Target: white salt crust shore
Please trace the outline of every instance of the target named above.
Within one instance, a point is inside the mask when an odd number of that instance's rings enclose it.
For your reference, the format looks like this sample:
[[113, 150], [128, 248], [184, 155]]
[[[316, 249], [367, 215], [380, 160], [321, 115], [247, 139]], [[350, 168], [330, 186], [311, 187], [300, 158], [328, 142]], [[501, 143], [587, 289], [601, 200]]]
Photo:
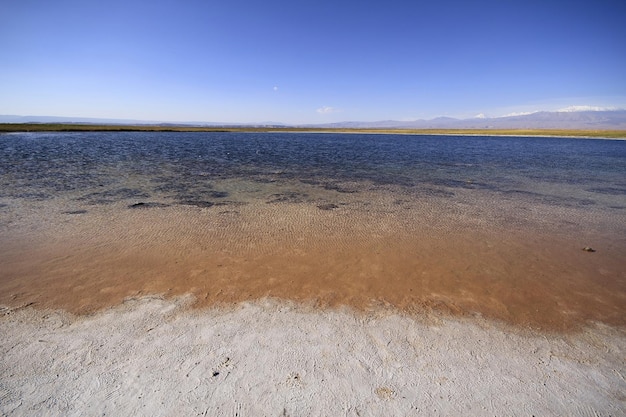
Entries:
[[0, 414], [8, 416], [64, 415], [171, 416], [398, 416], [417, 415], [440, 416], [618, 416], [626, 414], [626, 332], [598, 324], [572, 335], [532, 334], [478, 318], [453, 319], [431, 316], [418, 319], [383, 310], [364, 315], [347, 310], [316, 310], [291, 303], [266, 300], [242, 304], [227, 309], [189, 310], [190, 297], [166, 300], [156, 296], [128, 299], [122, 305], [82, 318], [60, 311], [43, 311], [29, 307], [13, 309], [0, 307]]

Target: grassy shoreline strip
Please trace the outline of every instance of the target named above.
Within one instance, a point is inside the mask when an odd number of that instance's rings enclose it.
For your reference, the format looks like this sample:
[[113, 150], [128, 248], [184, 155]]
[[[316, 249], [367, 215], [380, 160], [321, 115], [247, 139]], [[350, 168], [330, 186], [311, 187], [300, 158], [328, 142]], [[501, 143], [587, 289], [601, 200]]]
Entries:
[[547, 136], [570, 137], [594, 137], [618, 139], [626, 139], [626, 130], [540, 129], [370, 129], [348, 128], [320, 128], [298, 127], [232, 127], [168, 125], [128, 125], [45, 123], [0, 123], [0, 133], [23, 132], [148, 132], [306, 132], [329, 133], [361, 133], [384, 134], [447, 135], [477, 135], [500, 136]]

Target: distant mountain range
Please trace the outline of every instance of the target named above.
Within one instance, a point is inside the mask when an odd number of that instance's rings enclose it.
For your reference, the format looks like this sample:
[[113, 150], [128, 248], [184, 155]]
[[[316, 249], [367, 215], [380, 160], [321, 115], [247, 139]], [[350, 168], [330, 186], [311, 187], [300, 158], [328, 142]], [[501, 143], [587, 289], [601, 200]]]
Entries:
[[460, 119], [445, 117], [440, 117], [428, 120], [402, 121], [391, 120], [371, 122], [348, 121], [344, 122], [321, 124], [285, 124], [276, 122], [254, 123], [186, 122], [169, 123], [153, 121], [122, 119], [107, 119], [72, 117], [34, 116], [6, 116], [0, 115], [0, 123], [67, 123], [90, 124], [126, 124], [194, 126], [248, 126], [297, 127], [326, 128], [395, 129], [585, 129], [592, 130], [597, 129], [626, 130], [626, 110], [612, 110], [590, 111], [579, 111], [539, 112], [521, 115], [489, 118], [481, 117], [466, 119]]
[[537, 112], [529, 114], [503, 117], [460, 119], [443, 117], [427, 120], [403, 121], [353, 122], [345, 122], [320, 125], [310, 125], [316, 127], [339, 128], [385, 128], [390, 129], [394, 128], [401, 129], [591, 129], [626, 130], [626, 110], [612, 110], [610, 111], [580, 111], [558, 112]]

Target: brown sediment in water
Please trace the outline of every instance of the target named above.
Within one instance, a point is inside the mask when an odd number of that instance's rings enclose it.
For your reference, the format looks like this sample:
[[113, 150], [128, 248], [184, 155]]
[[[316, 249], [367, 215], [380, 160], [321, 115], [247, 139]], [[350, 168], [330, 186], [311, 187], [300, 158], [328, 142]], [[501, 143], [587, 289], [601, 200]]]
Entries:
[[[82, 315], [118, 304], [128, 297], [150, 294], [178, 295], [193, 293], [198, 308], [270, 297], [293, 300], [321, 307], [346, 305], [362, 311], [383, 306], [415, 314], [434, 312], [464, 316], [479, 315], [521, 327], [552, 331], [571, 331], [592, 320], [620, 327], [626, 324], [626, 262], [624, 242], [592, 233], [546, 233], [539, 228], [510, 227], [504, 224], [487, 226], [468, 225], [467, 219], [450, 219], [450, 214], [415, 210], [389, 212], [346, 209], [340, 206], [324, 211], [311, 204], [242, 205], [235, 210], [169, 207], [128, 210], [95, 211], [75, 216], [60, 215], [26, 233], [19, 227], [8, 228], [0, 242], [0, 304], [64, 309]], [[581, 248], [591, 245], [597, 252], [585, 252]]]

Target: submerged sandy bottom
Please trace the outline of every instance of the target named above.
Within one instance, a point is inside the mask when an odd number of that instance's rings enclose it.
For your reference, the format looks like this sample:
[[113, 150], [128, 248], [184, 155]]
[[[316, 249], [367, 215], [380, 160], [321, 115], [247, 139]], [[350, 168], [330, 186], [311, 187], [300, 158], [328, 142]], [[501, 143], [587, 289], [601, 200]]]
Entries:
[[626, 408], [625, 333], [597, 323], [574, 335], [552, 335], [511, 330], [482, 319], [443, 319], [436, 315], [422, 316], [419, 320], [383, 309], [363, 315], [346, 308], [322, 310], [267, 299], [223, 309], [185, 310], [190, 297], [166, 300], [153, 296], [126, 300], [122, 305], [88, 316], [77, 317], [66, 313], [29, 308], [5, 310], [0, 322], [2, 360], [0, 364], [0, 415], [105, 415], [296, 416], [300, 415], [387, 416], [423, 415], [524, 416], [536, 415], [621, 416]]
[[[296, 301], [320, 307], [350, 306], [363, 312], [386, 305], [412, 315], [433, 311], [458, 316], [481, 316], [525, 328], [562, 331], [575, 330], [589, 321], [618, 326], [626, 325], [626, 214], [611, 215], [575, 208], [520, 204], [517, 200], [466, 202], [461, 198], [454, 204], [431, 197], [427, 199], [399, 199], [395, 193], [360, 195], [329, 209], [322, 204], [299, 203], [279, 204], [255, 203], [204, 208], [185, 206], [160, 207], [147, 204], [132, 209], [127, 201], [114, 205], [81, 207], [64, 200], [32, 203], [24, 207], [9, 207], [0, 242], [0, 304], [15, 307], [31, 305], [41, 308], [60, 308], [81, 315], [119, 304], [129, 296], [160, 294], [170, 297], [193, 294], [197, 308], [236, 303], [268, 297]], [[595, 252], [582, 251], [585, 246], [593, 247]]]

